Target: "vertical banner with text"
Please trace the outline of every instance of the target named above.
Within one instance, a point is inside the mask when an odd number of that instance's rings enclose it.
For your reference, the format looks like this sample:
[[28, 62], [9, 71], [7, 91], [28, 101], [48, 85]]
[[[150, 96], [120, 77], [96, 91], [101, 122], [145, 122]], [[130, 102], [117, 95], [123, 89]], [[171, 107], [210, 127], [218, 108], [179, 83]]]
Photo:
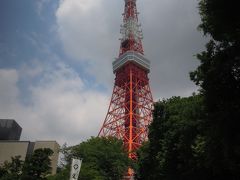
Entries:
[[80, 170], [82, 162], [82, 160], [78, 159], [74, 159], [73, 157], [71, 167], [70, 180], [77, 180], [79, 175]]

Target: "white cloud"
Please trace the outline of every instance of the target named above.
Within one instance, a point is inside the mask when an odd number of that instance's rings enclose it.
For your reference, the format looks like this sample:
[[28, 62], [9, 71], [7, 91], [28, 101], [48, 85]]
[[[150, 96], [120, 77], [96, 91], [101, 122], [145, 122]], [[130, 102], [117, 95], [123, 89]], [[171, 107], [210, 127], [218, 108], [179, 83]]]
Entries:
[[[56, 68], [49, 68], [45, 71], [37, 85], [29, 87], [31, 93], [30, 95], [31, 102], [27, 105], [22, 104], [18, 96], [19, 92], [17, 84], [18, 82], [18, 77], [21, 76], [16, 70], [0, 70], [0, 82], [1, 86], [0, 97], [0, 110], [1, 118], [8, 118], [10, 117], [16, 119], [23, 128], [22, 139], [27, 140], [56, 140], [61, 143], [68, 142], [66, 143], [74, 144], [79, 142], [92, 136], [96, 136], [103, 122], [108, 103], [107, 98], [105, 95], [94, 90], [87, 89], [81, 78], [70, 68], [63, 64], [58, 64]], [[12, 99], [9, 102], [5, 99], [10, 97]]]
[[[74, 144], [93, 135], [97, 135], [103, 122], [109, 104], [110, 96], [93, 89], [89, 89], [85, 83], [86, 80], [81, 78], [74, 70], [64, 64], [60, 63], [53, 67], [53, 64], [61, 61], [57, 54], [51, 53], [51, 46], [48, 44], [40, 44], [42, 38], [33, 33], [26, 37], [39, 52], [47, 55], [47, 59], [51, 60], [50, 64], [44, 63], [36, 58], [31, 65], [27, 64], [18, 69], [0, 69], [0, 118], [15, 118], [23, 128], [22, 138], [25, 140], [50, 139], [56, 139], [61, 143], [66, 142]], [[143, 27], [145, 53], [152, 63], [150, 78], [154, 99], [175, 95], [188, 96], [197, 88], [190, 81], [188, 77], [188, 72], [194, 69], [197, 63], [193, 55], [200, 51], [203, 47], [204, 41], [196, 28], [200, 21], [197, 9], [197, 0], [188, 0], [184, 1], [174, 0], [138, 0], [138, 8], [141, 13], [140, 17]], [[120, 36], [119, 29], [122, 20], [122, 16], [124, 1], [102, 0], [60, 0], [58, 8], [56, 12], [57, 32], [67, 54], [81, 63], [86, 65], [84, 70], [91, 74], [100, 83], [111, 89], [113, 85], [113, 77], [111, 63], [118, 54], [120, 44], [118, 40]], [[44, 7], [51, 0], [39, 0], [37, 4], [40, 17]], [[19, 85], [26, 85], [24, 88], [26, 92], [19, 88]], [[23, 104], [23, 98], [27, 98], [28, 102]], [[54, 27], [51, 31], [55, 31]]]
[[[111, 69], [111, 63], [116, 56], [118, 52], [119, 44], [117, 40], [119, 36], [118, 31], [118, 28], [120, 24], [120, 17], [118, 22], [114, 22], [115, 18], [111, 19], [111, 15], [112, 16], [116, 17], [114, 10], [120, 8], [116, 7], [114, 9], [115, 1], [108, 1], [108, 5], [107, 5], [110, 9], [106, 10], [106, 0], [63, 0], [59, 5], [59, 7], [56, 13], [58, 28], [59, 36], [68, 55], [80, 61], [85, 62], [88, 64], [86, 71], [95, 77], [96, 77], [97, 81], [104, 83], [108, 85], [112, 82], [113, 77]], [[116, 27], [114, 28], [117, 32], [112, 31], [112, 27]], [[111, 26], [113, 22], [115, 26]], [[117, 13], [118, 16], [121, 13]], [[110, 20], [112, 23], [109, 24]]]
[[[18, 98], [19, 94], [18, 88], [16, 87], [16, 83], [17, 83], [19, 78], [18, 75], [17, 71], [13, 69], [6, 70], [2, 69], [0, 69], [0, 110], [1, 118], [3, 118], [12, 117], [10, 113], [8, 112], [13, 111], [13, 113], [16, 109], [18, 105], [16, 103], [15, 105], [15, 100]], [[4, 115], [5, 113], [5, 117]]]
[[42, 20], [45, 19], [42, 17], [45, 17], [41, 14], [44, 12], [42, 12], [44, 8], [44, 6], [50, 2], [50, 0], [37, 0], [36, 3], [36, 9], [37, 13]]

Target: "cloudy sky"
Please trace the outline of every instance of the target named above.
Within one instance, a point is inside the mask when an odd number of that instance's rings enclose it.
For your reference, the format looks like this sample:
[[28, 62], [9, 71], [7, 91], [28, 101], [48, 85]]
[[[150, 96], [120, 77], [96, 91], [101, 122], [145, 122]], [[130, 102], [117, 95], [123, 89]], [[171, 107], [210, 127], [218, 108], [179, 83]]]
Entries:
[[[96, 136], [102, 124], [106, 114], [110, 99], [114, 78], [112, 71], [111, 63], [118, 54], [119, 50], [120, 27], [124, 3], [124, 0], [1, 0], [0, 7], [0, 119], [15, 119], [23, 128], [21, 140], [56, 140], [62, 145], [65, 141], [70, 145], [78, 143], [92, 136]], [[197, 0], [138, 0], [137, 5], [140, 13], [139, 18], [141, 22], [144, 35], [143, 43], [146, 57], [151, 61], [150, 81], [154, 100], [176, 96], [188, 96], [198, 89], [189, 79], [188, 73], [196, 68], [198, 63], [194, 55], [204, 49], [205, 40], [202, 35], [197, 29], [200, 19], [197, 8]]]

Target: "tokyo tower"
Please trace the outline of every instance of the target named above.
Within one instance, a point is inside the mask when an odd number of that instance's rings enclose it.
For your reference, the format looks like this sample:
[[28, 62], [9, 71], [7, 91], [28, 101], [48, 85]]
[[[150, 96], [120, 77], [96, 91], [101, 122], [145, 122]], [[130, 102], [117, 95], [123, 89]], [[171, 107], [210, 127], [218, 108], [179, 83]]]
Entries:
[[125, 7], [123, 15], [123, 23], [121, 26], [121, 35], [122, 33], [119, 56], [112, 64], [113, 66], [113, 72], [116, 76], [112, 95], [107, 115], [98, 135], [99, 136], [107, 137], [112, 136], [123, 140], [125, 149], [127, 150], [130, 159], [136, 159], [136, 151], [147, 138], [148, 134], [148, 127], [152, 120], [153, 100], [149, 84], [148, 74], [150, 71], [150, 61], [144, 57], [144, 53], [142, 43], [142, 33], [141, 26], [138, 21], [138, 14], [136, 4], [136, 0], [125, 0]]

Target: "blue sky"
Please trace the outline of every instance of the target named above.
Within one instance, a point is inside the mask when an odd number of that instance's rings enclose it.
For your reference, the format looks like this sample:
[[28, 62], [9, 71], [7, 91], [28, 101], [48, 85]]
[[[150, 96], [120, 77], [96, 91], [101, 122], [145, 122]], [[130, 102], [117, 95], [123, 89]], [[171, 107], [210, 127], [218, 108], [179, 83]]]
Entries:
[[[36, 41], [39, 45], [42, 43], [53, 43], [54, 39], [49, 39], [49, 36], [53, 36], [53, 32], [50, 31], [50, 29], [55, 22], [54, 11], [56, 8], [56, 0], [55, 4], [51, 4], [50, 8], [47, 10], [43, 10], [38, 9], [37, 1], [25, 0], [21, 1], [11, 0], [5, 1], [1, 1], [0, 13], [1, 17], [1, 44], [4, 50], [1, 54], [1, 58], [6, 60], [1, 62], [1, 66], [7, 67], [18, 66], [24, 62], [29, 61], [36, 56], [44, 56], [36, 47]], [[17, 61], [15, 56], [19, 57]]]
[[[106, 114], [110, 99], [114, 78], [112, 71], [111, 63], [118, 53], [119, 49], [119, 31], [122, 20], [121, 14], [123, 10], [123, 0], [34, 0], [2, 0], [0, 10], [0, 118], [13, 118], [23, 127], [22, 140], [42, 140], [51, 139], [56, 140], [61, 144], [65, 142], [72, 144], [77, 143], [91, 136], [97, 135]], [[154, 100], [175, 96], [188, 96], [198, 89], [189, 79], [188, 72], [194, 69], [198, 63], [193, 55], [201, 51], [204, 47], [205, 40], [200, 32], [196, 29], [200, 21], [197, 8], [197, 0], [189, 0], [182, 2], [175, 0], [148, 0], [147, 4], [145, 0], [137, 0], [144, 36], [144, 44], [145, 54], [152, 63], [150, 79]]]

